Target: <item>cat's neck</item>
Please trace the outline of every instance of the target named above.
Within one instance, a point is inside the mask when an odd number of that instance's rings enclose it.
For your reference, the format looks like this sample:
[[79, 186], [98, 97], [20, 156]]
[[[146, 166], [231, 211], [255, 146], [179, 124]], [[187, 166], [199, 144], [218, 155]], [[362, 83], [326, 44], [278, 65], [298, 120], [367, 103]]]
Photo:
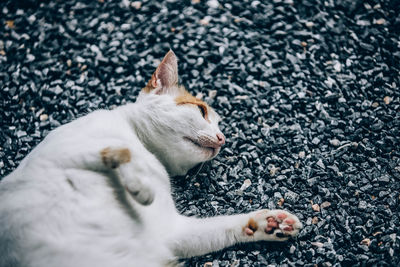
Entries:
[[159, 114], [172, 111], [170, 107], [172, 105], [174, 100], [170, 96], [148, 95], [140, 98], [140, 94], [137, 102], [128, 104], [118, 108], [123, 113], [134, 132], [141, 142], [149, 152], [156, 156], [166, 169], [170, 176], [182, 175], [188, 171], [187, 169], [181, 166], [179, 162], [174, 162], [174, 155], [170, 155], [166, 156], [166, 152], [168, 145], [168, 137], [164, 134], [170, 131], [163, 131], [162, 127], [166, 125], [174, 125], [174, 121], [165, 122], [165, 117]]

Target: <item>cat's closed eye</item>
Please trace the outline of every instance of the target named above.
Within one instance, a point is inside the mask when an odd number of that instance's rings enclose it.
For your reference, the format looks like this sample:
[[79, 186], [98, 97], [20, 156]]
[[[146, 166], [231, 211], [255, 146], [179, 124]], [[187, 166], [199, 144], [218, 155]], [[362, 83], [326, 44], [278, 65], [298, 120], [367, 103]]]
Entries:
[[200, 111], [200, 113], [201, 113], [203, 118], [208, 119], [206, 118], [207, 112], [207, 111], [205, 107], [203, 106], [197, 105], [197, 106]]

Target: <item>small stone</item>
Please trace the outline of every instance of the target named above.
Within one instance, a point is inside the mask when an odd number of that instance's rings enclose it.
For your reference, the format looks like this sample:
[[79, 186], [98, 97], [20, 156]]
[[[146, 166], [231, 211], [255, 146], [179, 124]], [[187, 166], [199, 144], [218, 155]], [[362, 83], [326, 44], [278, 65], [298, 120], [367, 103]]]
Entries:
[[342, 68], [341, 65], [341, 63], [337, 61], [336, 61], [334, 65], [333, 64], [334, 69], [336, 72], [340, 72]]
[[317, 204], [313, 204], [312, 207], [313, 211], [318, 212], [320, 212], [320, 206]]
[[210, 17], [212, 16], [207, 16], [205, 17], [199, 21], [200, 24], [204, 26], [207, 26], [210, 22], [212, 18]]
[[214, 8], [215, 9], [219, 7], [219, 2], [216, 0], [209, 0], [207, 3], [207, 4], [210, 8]]
[[304, 151], [300, 151], [298, 155], [300, 159], [304, 159], [305, 157], [305, 152]]
[[319, 144], [321, 140], [319, 138], [315, 137], [312, 139], [312, 143], [315, 145], [318, 145]]
[[296, 248], [294, 245], [291, 245], [290, 250], [289, 248], [289, 253], [292, 254], [295, 252]]
[[386, 105], [389, 105], [392, 100], [392, 98], [388, 96], [385, 96], [383, 100]]
[[316, 217], [313, 217], [311, 221], [313, 225], [314, 224], [317, 224], [319, 220], [318, 217], [314, 216]]
[[311, 28], [314, 26], [314, 23], [310, 21], [308, 21], [305, 23], [306, 27]]
[[62, 93], [63, 91], [63, 89], [58, 85], [54, 86], [56, 87], [50, 88], [49, 87], [49, 91], [50, 91], [56, 95], [58, 95]]
[[39, 118], [41, 122], [42, 121], [46, 121], [48, 119], [48, 115], [46, 114], [41, 114]]
[[389, 248], [389, 253], [390, 257], [393, 257], [394, 256], [394, 252], [393, 248]]
[[215, 98], [217, 94], [217, 90], [210, 90], [208, 94], [208, 96], [210, 99], [214, 99]]
[[123, 73], [124, 72], [124, 68], [120, 66], [121, 67], [116, 68], [115, 72], [119, 74]]
[[205, 267], [212, 267], [213, 265], [213, 263], [211, 262], [207, 262], [202, 266]]
[[383, 18], [379, 18], [381, 19], [374, 20], [374, 24], [381, 25], [386, 23], [386, 20]]
[[246, 190], [251, 184], [251, 180], [250, 179], [246, 179], [242, 185], [240, 189], [242, 191]]
[[308, 45], [307, 42], [303, 41], [302, 40], [301, 45], [302, 47], [306, 47]]
[[142, 2], [138, 1], [134, 1], [131, 3], [131, 7], [136, 8], [134, 9], [139, 10], [142, 6]]
[[367, 207], [367, 202], [366, 201], [362, 201], [362, 200], [359, 202], [358, 209], [363, 210], [365, 210]]
[[363, 239], [360, 243], [367, 246], [370, 246], [371, 242], [372, 241], [368, 238], [364, 238], [366, 239]]
[[80, 56], [77, 56], [76, 59], [77, 62], [80, 63], [84, 63], [85, 61], [85, 59]]
[[239, 100], [243, 100], [248, 99], [248, 96], [246, 95], [237, 95], [239, 96], [235, 96], [234, 98]]
[[296, 193], [292, 191], [289, 191], [284, 194], [284, 199], [288, 201], [289, 203], [293, 203], [297, 202], [298, 198], [299, 200], [299, 195]]
[[16, 134], [18, 138], [22, 137], [27, 135], [28, 134], [24, 131], [20, 130], [18, 130]]
[[335, 139], [332, 139], [329, 141], [332, 146], [337, 147], [340, 145], [340, 141], [338, 139], [334, 138]]
[[270, 173], [271, 176], [275, 176], [278, 170], [279, 170], [279, 166], [277, 169], [274, 165], [272, 165], [269, 173]]
[[322, 169], [325, 169], [326, 168], [322, 160], [323, 159], [319, 159], [316, 164], [316, 165]]
[[6, 24], [9, 28], [14, 28], [14, 21], [12, 20], [8, 20], [7, 19]]
[[31, 54], [27, 54], [26, 56], [27, 58], [27, 62], [33, 62], [35, 60], [35, 56]]
[[311, 242], [311, 245], [315, 246], [319, 248], [321, 248], [325, 245], [321, 242], [317, 242], [319, 241], [315, 242]]
[[323, 202], [320, 206], [323, 210], [324, 209], [332, 205], [331, 204], [331, 203], [327, 201]]
[[377, 178], [377, 179], [380, 183], [384, 183], [386, 184], [390, 182], [390, 177], [387, 175], [382, 175]]

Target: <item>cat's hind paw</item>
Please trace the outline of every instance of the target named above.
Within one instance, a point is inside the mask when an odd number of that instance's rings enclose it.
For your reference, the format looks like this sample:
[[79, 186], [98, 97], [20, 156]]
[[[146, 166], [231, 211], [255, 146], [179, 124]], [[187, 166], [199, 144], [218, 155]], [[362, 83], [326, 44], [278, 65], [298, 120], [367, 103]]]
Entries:
[[246, 225], [243, 229], [243, 234], [247, 236], [256, 240], [275, 241], [285, 241], [291, 237], [295, 237], [299, 232], [302, 227], [302, 225], [298, 218], [294, 215], [290, 213], [283, 210], [261, 210], [251, 213], [250, 212], [250, 217]]

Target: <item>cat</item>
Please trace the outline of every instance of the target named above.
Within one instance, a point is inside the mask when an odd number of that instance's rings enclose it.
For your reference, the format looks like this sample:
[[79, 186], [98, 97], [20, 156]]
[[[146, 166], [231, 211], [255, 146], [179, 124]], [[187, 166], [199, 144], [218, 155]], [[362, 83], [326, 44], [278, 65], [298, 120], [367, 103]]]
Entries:
[[170, 177], [184, 174], [199, 163], [210, 160], [216, 156], [225, 142], [225, 137], [217, 126], [221, 119], [215, 111], [204, 102], [188, 93], [184, 87], [178, 84], [178, 64], [174, 53], [171, 49], [165, 56], [147, 84], [139, 94], [136, 102], [110, 110], [98, 110], [53, 130], [44, 140], [23, 159], [18, 167], [0, 182], [0, 266], [64, 267], [119, 266], [174, 266], [181, 259], [206, 254], [239, 243], [258, 241], [284, 241], [297, 235], [302, 225], [296, 216], [283, 210], [260, 210], [245, 214], [205, 218], [185, 217], [177, 212], [171, 194]]

